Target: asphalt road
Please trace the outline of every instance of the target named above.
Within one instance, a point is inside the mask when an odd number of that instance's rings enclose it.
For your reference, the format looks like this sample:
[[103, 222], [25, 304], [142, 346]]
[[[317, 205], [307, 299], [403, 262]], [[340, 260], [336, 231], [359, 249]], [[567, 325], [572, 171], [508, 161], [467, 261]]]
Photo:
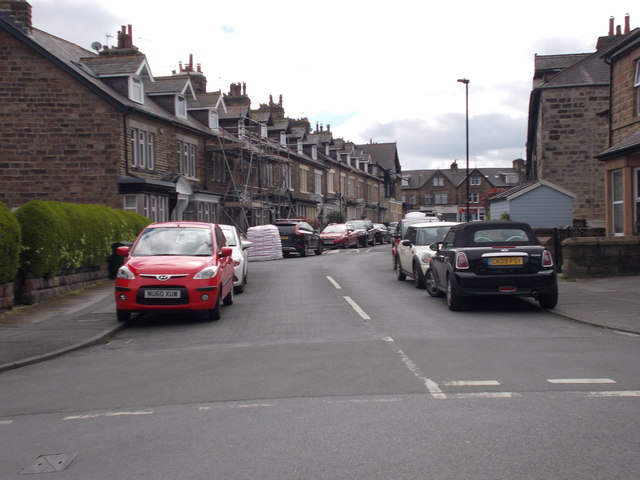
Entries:
[[640, 359], [639, 338], [572, 322], [542, 311], [531, 301], [475, 302], [467, 312], [449, 312], [443, 299], [432, 298], [408, 282], [398, 282], [391, 267], [389, 245], [366, 249], [331, 251], [322, 255], [250, 264], [249, 285], [233, 306], [223, 308], [221, 321], [210, 323], [194, 315], [143, 316], [109, 343], [0, 375], [0, 479], [19, 479], [36, 470], [62, 470], [50, 478], [79, 479], [420, 479], [637, 479], [640, 468]]

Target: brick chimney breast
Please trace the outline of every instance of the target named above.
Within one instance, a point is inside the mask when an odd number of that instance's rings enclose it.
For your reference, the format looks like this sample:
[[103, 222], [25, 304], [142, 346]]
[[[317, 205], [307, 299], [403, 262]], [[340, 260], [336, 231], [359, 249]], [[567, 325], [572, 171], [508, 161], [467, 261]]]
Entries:
[[26, 0], [0, 0], [0, 11], [8, 13], [18, 27], [28, 34], [30, 34], [32, 30], [32, 7]]

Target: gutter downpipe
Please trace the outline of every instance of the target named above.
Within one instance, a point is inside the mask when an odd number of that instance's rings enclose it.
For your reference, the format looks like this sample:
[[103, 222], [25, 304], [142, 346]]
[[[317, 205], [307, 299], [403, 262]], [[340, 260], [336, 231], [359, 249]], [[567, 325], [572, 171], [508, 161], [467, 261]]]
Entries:
[[129, 176], [129, 156], [128, 139], [127, 134], [128, 130], [127, 123], [127, 116], [133, 113], [133, 109], [127, 108], [123, 115], [123, 133], [124, 149], [125, 171], [126, 176]]

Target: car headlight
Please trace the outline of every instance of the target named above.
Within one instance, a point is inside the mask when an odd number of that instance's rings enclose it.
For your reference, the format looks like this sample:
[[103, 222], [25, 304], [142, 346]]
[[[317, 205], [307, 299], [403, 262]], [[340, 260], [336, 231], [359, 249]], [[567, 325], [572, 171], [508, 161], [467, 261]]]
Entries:
[[135, 276], [130, 270], [127, 266], [123, 266], [118, 269], [117, 274], [117, 278], [124, 279], [128, 279], [130, 280], [135, 279]]
[[209, 266], [198, 272], [194, 277], [194, 279], [209, 279], [215, 277], [218, 271], [218, 266]]
[[425, 264], [429, 265], [432, 257], [429, 253], [425, 252], [421, 255], [420, 260], [421, 262]]

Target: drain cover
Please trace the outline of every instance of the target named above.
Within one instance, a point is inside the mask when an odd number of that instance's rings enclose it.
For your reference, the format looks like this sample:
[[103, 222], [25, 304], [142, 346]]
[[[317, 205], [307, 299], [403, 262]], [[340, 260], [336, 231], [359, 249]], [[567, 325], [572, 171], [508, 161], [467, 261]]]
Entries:
[[21, 471], [20, 474], [35, 474], [59, 472], [65, 470], [79, 453], [77, 452], [70, 454], [50, 454], [38, 456], [32, 463]]

